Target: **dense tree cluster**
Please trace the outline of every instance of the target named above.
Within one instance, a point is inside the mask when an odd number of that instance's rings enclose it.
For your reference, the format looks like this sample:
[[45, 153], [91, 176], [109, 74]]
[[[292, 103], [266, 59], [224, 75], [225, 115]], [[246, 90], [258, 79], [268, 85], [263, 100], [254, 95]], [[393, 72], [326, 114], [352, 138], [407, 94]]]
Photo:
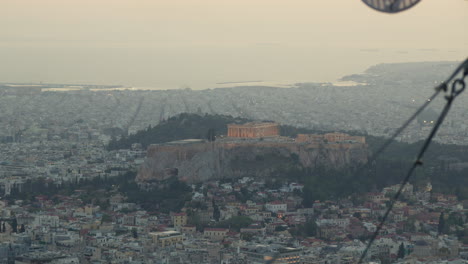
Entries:
[[309, 237], [316, 236], [317, 234], [317, 228], [316, 219], [312, 219], [314, 218], [307, 220], [306, 223], [298, 225], [297, 226], [292, 228], [289, 230], [292, 235], [296, 236], [305, 237]]
[[140, 131], [127, 137], [123, 137], [119, 139], [113, 137], [107, 148], [111, 150], [120, 149], [129, 149], [133, 143], [140, 143], [145, 149], [148, 145], [186, 139], [205, 139], [209, 141], [214, 141], [216, 136], [227, 134], [227, 125], [231, 123], [241, 123], [248, 122], [248, 119], [239, 118], [235, 118], [231, 116], [219, 115], [209, 115], [207, 114], [203, 116], [195, 114], [184, 113], [170, 118], [153, 127], [149, 127], [145, 130]]
[[179, 181], [175, 176], [159, 183], [159, 187], [148, 190], [141, 190], [133, 179], [128, 179], [127, 181], [120, 185], [119, 190], [128, 197], [128, 202], [132, 202], [141, 205], [145, 210], [152, 211], [160, 211], [166, 213], [173, 211], [179, 211], [185, 204], [187, 202], [191, 200], [192, 190], [186, 183]]
[[221, 221], [217, 223], [216, 222], [216, 227], [229, 228], [238, 232], [239, 232], [241, 228], [243, 228], [247, 227], [253, 223], [254, 222], [250, 217], [246, 216], [234, 216], [226, 220]]
[[[304, 205], [309, 205], [316, 199], [326, 199], [345, 196], [355, 193], [359, 193], [390, 185], [399, 183], [413, 161], [416, 154], [423, 141], [411, 144], [400, 142], [395, 142], [373, 163], [360, 168], [323, 168], [307, 169], [299, 167], [298, 158], [293, 155], [288, 159], [279, 160], [274, 156], [259, 156], [250, 164], [243, 163], [238, 165], [254, 169], [261, 165], [270, 164], [278, 165], [271, 169], [273, 179], [266, 183], [269, 185], [279, 187], [288, 180], [292, 179], [305, 184], [304, 197]], [[227, 124], [247, 122], [248, 120], [229, 116], [217, 115], [201, 115], [184, 113], [167, 120], [154, 127], [150, 127], [133, 135], [111, 141], [108, 149], [129, 148], [132, 143], [140, 143], [145, 147], [151, 144], [190, 138], [198, 138], [213, 141], [217, 136], [226, 134]], [[450, 162], [457, 161], [468, 161], [468, 147], [462, 146], [441, 144], [434, 142], [425, 156], [423, 167], [418, 169], [410, 182], [419, 186], [431, 181], [435, 192], [456, 194], [459, 199], [468, 199], [468, 180], [465, 176], [468, 170], [455, 171], [450, 168]], [[289, 126], [281, 126], [281, 135], [294, 137], [299, 133], [323, 133], [325, 132]], [[366, 135], [367, 142], [371, 153], [375, 152], [384, 142], [383, 138]], [[350, 134], [360, 135], [359, 133], [346, 132]]]
[[[56, 203], [60, 202], [60, 195], [71, 195], [76, 194], [75, 190], [80, 190], [79, 197], [85, 204], [94, 204], [105, 210], [109, 208], [109, 192], [113, 192], [118, 191], [128, 198], [128, 202], [136, 203], [140, 205], [145, 209], [151, 211], [161, 211], [166, 212], [178, 210], [184, 205], [186, 201], [190, 201], [192, 191], [190, 187], [186, 184], [173, 177], [160, 184], [160, 188], [145, 191], [139, 188], [135, 181], [136, 172], [132, 171], [128, 171], [122, 175], [114, 177], [96, 177], [92, 179], [85, 179], [69, 182], [58, 186], [50, 182], [43, 178], [39, 178], [27, 181], [22, 190], [16, 189], [7, 198], [11, 200], [23, 200], [34, 204], [37, 196], [44, 195], [50, 198]], [[113, 186], [119, 188], [114, 191]]]

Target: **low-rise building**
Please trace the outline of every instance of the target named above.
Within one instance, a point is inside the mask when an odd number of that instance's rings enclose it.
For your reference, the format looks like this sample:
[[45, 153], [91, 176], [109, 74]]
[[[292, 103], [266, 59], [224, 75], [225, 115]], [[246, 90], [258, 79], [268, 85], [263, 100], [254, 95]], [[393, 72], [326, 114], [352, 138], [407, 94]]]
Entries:
[[172, 222], [175, 228], [178, 229], [183, 226], [187, 225], [187, 217], [186, 213], [182, 213], [184, 212], [180, 213], [172, 213], [171, 216]]
[[287, 211], [287, 203], [279, 201], [272, 201], [274, 202], [266, 203], [265, 205], [265, 209], [268, 211], [275, 212], [275, 213], [279, 211]]
[[225, 238], [227, 233], [229, 232], [229, 229], [225, 228], [205, 228], [204, 231], [204, 236], [213, 240], [221, 240]]
[[285, 247], [273, 245], [260, 245], [256, 245], [242, 248], [242, 252], [247, 256], [248, 263], [261, 264], [265, 263], [266, 261], [270, 261], [274, 259], [274, 263], [286, 263], [288, 264], [299, 263], [302, 253], [302, 249], [298, 248]]
[[184, 235], [177, 231], [164, 231], [162, 232], [152, 232], [148, 234], [152, 237], [152, 242], [158, 246], [163, 248], [165, 247], [174, 245], [183, 241], [184, 239]]

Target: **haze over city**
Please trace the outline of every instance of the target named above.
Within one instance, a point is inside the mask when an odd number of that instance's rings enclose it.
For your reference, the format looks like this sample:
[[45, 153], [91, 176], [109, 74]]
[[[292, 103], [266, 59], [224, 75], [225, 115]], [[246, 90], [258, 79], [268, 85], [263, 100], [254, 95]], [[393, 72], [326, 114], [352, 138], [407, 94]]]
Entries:
[[108, 84], [166, 89], [186, 87], [201, 89], [218, 87], [217, 83], [228, 82], [263, 81], [270, 84], [312, 81], [334, 81], [344, 75], [362, 72], [370, 66], [381, 63], [420, 61], [460, 61], [468, 51], [468, 36], [461, 26], [468, 24], [468, 2], [460, 0], [426, 0], [407, 11], [392, 15], [376, 12], [357, 0], [306, 0], [278, 1], [256, 0], [222, 1], [204, 0], [197, 1], [165, 0], [152, 1], [106, 0], [95, 1], [87, 0], [3, 0], [0, 12], [0, 56], [5, 63], [0, 64], [0, 79], [4, 82], [26, 82]]
[[0, 264], [371, 264], [468, 264], [468, 96], [465, 87], [468, 82], [468, 1], [462, 0], [123, 0], [2, 0], [0, 6], [0, 221]]

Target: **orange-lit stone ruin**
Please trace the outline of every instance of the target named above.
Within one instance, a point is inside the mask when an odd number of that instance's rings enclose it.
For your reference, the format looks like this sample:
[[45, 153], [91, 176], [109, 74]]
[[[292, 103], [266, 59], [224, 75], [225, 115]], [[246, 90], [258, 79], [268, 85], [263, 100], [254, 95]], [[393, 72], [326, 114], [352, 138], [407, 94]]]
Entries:
[[[280, 137], [280, 129], [278, 123], [270, 122], [251, 122], [243, 124], [228, 124], [228, 137], [235, 138], [252, 138], [275, 137]], [[298, 134], [296, 138], [295, 137], [295, 142], [300, 143], [352, 143], [365, 144], [366, 142], [365, 137], [359, 136], [353, 136], [343, 133], [333, 132], [335, 133], [317, 134]]]
[[279, 125], [273, 122], [249, 122], [251, 123], [239, 124], [228, 124], [228, 137], [243, 138], [255, 138], [270, 137], [279, 136], [280, 132]]

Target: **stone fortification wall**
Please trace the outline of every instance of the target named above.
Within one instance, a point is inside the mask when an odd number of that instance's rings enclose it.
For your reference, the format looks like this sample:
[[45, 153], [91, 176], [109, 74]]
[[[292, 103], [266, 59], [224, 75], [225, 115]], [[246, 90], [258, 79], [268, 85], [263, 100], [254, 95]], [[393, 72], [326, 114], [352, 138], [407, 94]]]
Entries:
[[357, 143], [364, 144], [366, 143], [365, 138], [366, 137], [360, 136], [351, 136], [347, 134], [334, 132], [336, 133], [327, 133], [322, 135], [316, 134], [298, 134], [296, 138], [296, 142], [303, 142], [301, 143], [308, 142], [314, 142], [335, 143]]
[[[273, 170], [283, 162], [292, 162], [293, 154], [297, 155], [298, 161], [302, 166], [312, 168], [319, 165], [342, 167], [350, 164], [367, 162], [367, 145], [354, 143], [336, 144], [326, 144], [315, 142], [304, 142], [300, 143], [292, 141], [239, 140], [223, 140], [214, 142], [190, 142], [186, 144], [170, 144], [152, 145], [148, 148], [147, 157], [140, 169], [136, 181], [143, 182], [160, 181], [176, 175], [179, 179], [191, 182], [195, 182], [219, 178], [231, 178], [249, 175], [258, 177], [269, 176]], [[270, 164], [273, 159], [275, 164]]]

